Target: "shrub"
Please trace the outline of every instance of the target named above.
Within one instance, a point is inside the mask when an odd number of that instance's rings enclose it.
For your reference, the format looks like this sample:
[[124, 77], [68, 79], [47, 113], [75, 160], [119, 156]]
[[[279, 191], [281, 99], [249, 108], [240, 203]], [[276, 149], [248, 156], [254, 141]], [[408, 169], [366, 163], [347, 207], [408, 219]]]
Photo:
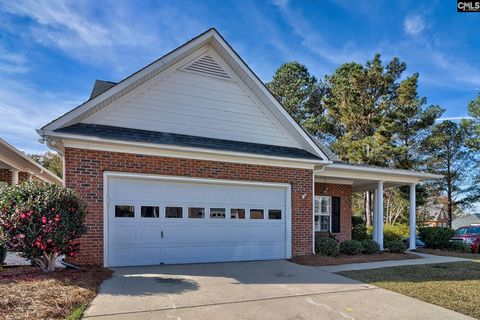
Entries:
[[392, 224], [385, 224], [384, 227], [384, 241], [401, 240], [409, 237], [409, 227], [408, 225], [400, 224], [390, 225]]
[[450, 244], [449, 240], [453, 237], [454, 233], [452, 229], [440, 227], [427, 227], [419, 229], [419, 234], [421, 239], [427, 247], [435, 249], [447, 249]]
[[356, 240], [346, 240], [340, 243], [340, 253], [344, 254], [351, 255], [361, 254], [363, 249], [361, 242], [360, 242]]
[[400, 240], [392, 240], [390, 241], [386, 241], [385, 244], [385, 250], [386, 248], [389, 252], [396, 253], [404, 253], [406, 249], [406, 245]]
[[365, 221], [364, 221], [363, 217], [359, 216], [352, 216], [352, 239], [355, 240], [361, 241], [367, 239], [368, 239], [367, 229]]
[[48, 184], [36, 181], [32, 181], [23, 184], [0, 189], [0, 227], [7, 236], [7, 247], [12, 250], [20, 252], [24, 257], [35, 262], [45, 272], [54, 271], [56, 257], [63, 254], [73, 256], [79, 251], [79, 244], [75, 240], [86, 232], [86, 227], [84, 223], [86, 212], [84, 202], [71, 190], [60, 186]]
[[362, 249], [362, 253], [371, 255], [380, 252], [380, 247], [377, 242], [376, 242], [372, 240], [369, 239], [361, 241]]
[[320, 239], [316, 239], [315, 247], [316, 253], [317, 253], [324, 256], [338, 256], [339, 252], [339, 247], [337, 243], [334, 239], [330, 238], [318, 238]]
[[471, 251], [471, 247], [465, 243], [461, 242], [450, 242], [449, 245], [448, 249], [455, 252], [460, 253], [470, 253]]

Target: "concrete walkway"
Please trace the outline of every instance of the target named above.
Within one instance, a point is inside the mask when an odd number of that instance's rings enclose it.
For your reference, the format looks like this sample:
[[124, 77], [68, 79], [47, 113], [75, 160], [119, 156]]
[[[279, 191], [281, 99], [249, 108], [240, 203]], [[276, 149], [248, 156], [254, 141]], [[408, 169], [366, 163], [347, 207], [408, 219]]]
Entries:
[[113, 277], [102, 284], [99, 295], [95, 298], [85, 314], [85, 319], [140, 319], [144, 320], [153, 319], [211, 320], [226, 319], [298, 320], [313, 319], [337, 320], [348, 319], [386, 319], [393, 320], [414, 319], [451, 320], [472, 319], [464, 315], [405, 296], [312, 267], [298, 265], [282, 260], [249, 262], [176, 265], [116, 268]]
[[423, 258], [417, 259], [394, 260], [363, 263], [345, 264], [341, 265], [327, 266], [317, 267], [324, 271], [335, 273], [345, 271], [349, 271], [371, 269], [400, 266], [432, 264], [465, 261], [471, 261], [471, 259], [462, 258], [456, 257], [440, 256], [420, 253], [412, 252], [410, 253], [415, 254], [420, 256]]

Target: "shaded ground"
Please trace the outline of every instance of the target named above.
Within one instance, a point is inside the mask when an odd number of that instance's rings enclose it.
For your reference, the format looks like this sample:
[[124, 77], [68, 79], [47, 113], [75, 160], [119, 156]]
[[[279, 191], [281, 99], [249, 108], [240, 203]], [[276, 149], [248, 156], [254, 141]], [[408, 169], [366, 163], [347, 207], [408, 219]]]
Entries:
[[28, 266], [20, 267], [4, 267], [0, 274], [0, 319], [64, 319], [77, 308], [88, 305], [95, 296], [99, 286], [103, 280], [111, 276], [112, 270], [96, 267], [86, 267], [81, 270], [60, 270], [46, 274], [38, 268]]
[[342, 320], [362, 319], [377, 320], [431, 319], [440, 320], [471, 319], [464, 315], [405, 296], [335, 274], [323, 271], [318, 268], [299, 265], [282, 260], [267, 261], [173, 265], [115, 268], [113, 277], [102, 284], [99, 293], [85, 313], [85, 319], [104, 320], [128, 320], [139, 319], [146, 320], [169, 319], [196, 320], [223, 320], [227, 319], [244, 320], [260, 319], [265, 320], [305, 320], [309, 319]]
[[290, 260], [293, 262], [302, 265], [315, 266], [319, 266], [336, 265], [358, 263], [364, 263], [377, 261], [398, 260], [411, 259], [415, 259], [422, 258], [416, 255], [406, 253], [400, 254], [394, 253], [382, 252], [382, 253], [370, 255], [340, 255], [336, 257], [331, 257], [319, 255], [312, 255], [296, 257]]
[[437, 264], [395, 267], [378, 269], [341, 272], [338, 274], [351, 278], [393, 291], [427, 302], [441, 306], [476, 318], [480, 318], [479, 298], [480, 296], [480, 262], [461, 262]]
[[451, 251], [434, 249], [424, 248], [418, 248], [414, 251], [421, 253], [431, 254], [435, 255], [446, 256], [458, 257], [470, 259], [480, 260], [480, 254], [462, 253], [458, 253]]

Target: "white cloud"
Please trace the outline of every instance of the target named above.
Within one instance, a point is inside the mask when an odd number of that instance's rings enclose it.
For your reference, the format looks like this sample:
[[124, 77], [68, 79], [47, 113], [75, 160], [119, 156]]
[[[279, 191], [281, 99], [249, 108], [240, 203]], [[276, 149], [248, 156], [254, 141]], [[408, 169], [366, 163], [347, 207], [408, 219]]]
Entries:
[[410, 15], [405, 18], [403, 25], [404, 31], [407, 35], [416, 36], [422, 33], [426, 26], [426, 23], [424, 19], [421, 15]]
[[136, 3], [111, 1], [91, 2], [56, 0], [40, 0], [36, 1], [20, 0], [14, 1], [0, 0], [0, 10], [9, 15], [25, 17], [31, 20], [25, 32], [29, 34], [31, 39], [45, 46], [59, 49], [69, 56], [86, 63], [104, 67], [109, 66], [119, 74], [132, 71], [129, 67], [140, 68], [139, 61], [150, 61], [157, 58], [163, 52], [167, 52], [185, 40], [196, 35], [207, 27], [196, 18], [194, 14], [189, 14], [188, 10], [195, 10], [195, 5], [185, 8], [176, 8], [160, 3], [166, 7], [153, 8], [147, 12], [143, 11], [139, 12], [139, 8], [133, 5]]
[[353, 61], [359, 62], [363, 62], [372, 57], [374, 52], [369, 52], [359, 49], [354, 42], [347, 42], [340, 47], [337, 47], [329, 43], [308, 21], [302, 14], [300, 11], [288, 5], [288, 1], [277, 1], [276, 5], [284, 19], [297, 36], [301, 38], [303, 45], [316, 55], [326, 60], [327, 62], [335, 64], [340, 64]]
[[35, 130], [41, 127], [80, 103], [80, 97], [56, 92], [54, 93], [35, 89], [33, 86], [23, 81], [5, 79], [1, 79], [0, 94], [0, 137], [14, 145], [29, 153], [45, 152], [47, 148], [38, 142], [39, 137]]

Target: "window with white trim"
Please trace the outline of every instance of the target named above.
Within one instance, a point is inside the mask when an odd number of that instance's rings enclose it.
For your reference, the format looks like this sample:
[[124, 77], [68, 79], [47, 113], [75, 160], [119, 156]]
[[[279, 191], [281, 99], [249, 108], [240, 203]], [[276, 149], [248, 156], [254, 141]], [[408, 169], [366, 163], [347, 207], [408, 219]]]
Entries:
[[327, 196], [316, 196], [315, 199], [314, 217], [315, 219], [315, 231], [325, 232], [329, 232], [331, 229], [331, 197]]

